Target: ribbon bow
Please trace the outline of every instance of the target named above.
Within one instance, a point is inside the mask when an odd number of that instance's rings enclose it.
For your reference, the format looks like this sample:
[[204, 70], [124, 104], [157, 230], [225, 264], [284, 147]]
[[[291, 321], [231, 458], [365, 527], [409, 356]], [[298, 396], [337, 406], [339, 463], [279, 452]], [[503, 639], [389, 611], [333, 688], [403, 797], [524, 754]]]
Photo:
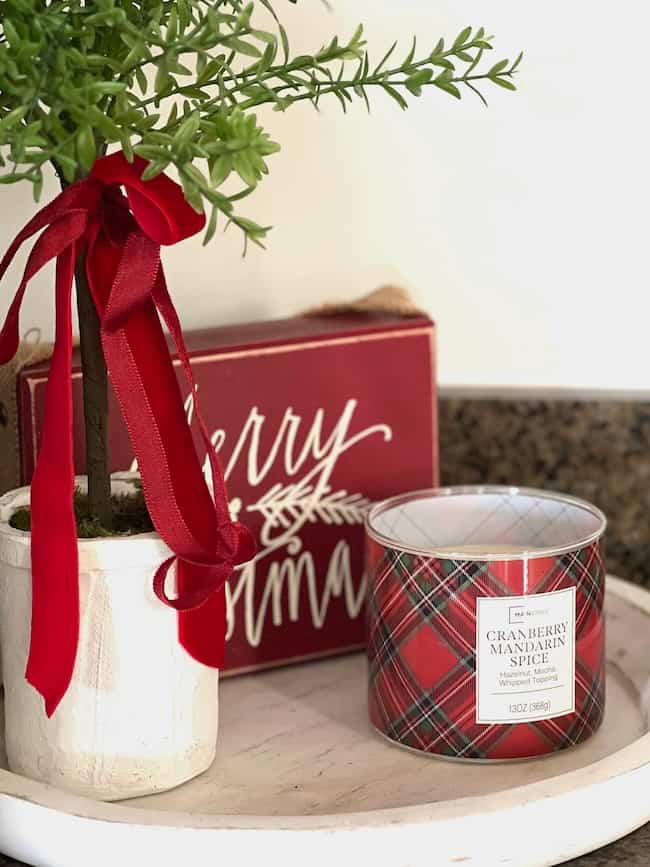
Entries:
[[[230, 518], [224, 480], [199, 404], [199, 399], [177, 314], [167, 289], [160, 260], [160, 246], [173, 244], [200, 231], [205, 220], [188, 205], [179, 186], [163, 174], [145, 183], [141, 176], [148, 163], [137, 157], [131, 165], [119, 151], [96, 162], [89, 177], [68, 187], [30, 221], [13, 242], [0, 265], [0, 280], [23, 242], [42, 231], [31, 250], [24, 273], [0, 335], [0, 364], [13, 358], [19, 345], [19, 310], [29, 280], [47, 263], [56, 258], [56, 337], [49, 378], [41, 448], [31, 487], [32, 537], [32, 627], [26, 678], [44, 698], [47, 716], [51, 716], [68, 689], [74, 668], [79, 634], [78, 548], [73, 503], [74, 483], [71, 374], [72, 330], [71, 298], [75, 260], [85, 252], [87, 279], [101, 323], [102, 343], [109, 373], [128, 431], [141, 474], [145, 500], [155, 528], [175, 555], [157, 567], [152, 588], [160, 600], [178, 611], [179, 642], [195, 659], [213, 668], [222, 666], [226, 624], [225, 585], [235, 566], [253, 557], [254, 543], [250, 531]], [[194, 400], [195, 416], [211, 465], [214, 493], [211, 497], [196, 451], [158, 313], [171, 334]], [[177, 596], [170, 599], [165, 589], [165, 577], [176, 562]]]

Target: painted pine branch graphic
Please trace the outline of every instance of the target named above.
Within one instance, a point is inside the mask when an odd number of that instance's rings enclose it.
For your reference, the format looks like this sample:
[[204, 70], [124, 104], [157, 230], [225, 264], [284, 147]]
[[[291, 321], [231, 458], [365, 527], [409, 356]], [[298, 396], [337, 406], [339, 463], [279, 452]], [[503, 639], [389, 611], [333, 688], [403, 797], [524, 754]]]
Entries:
[[247, 511], [261, 513], [267, 526], [288, 529], [298, 521], [314, 523], [320, 521], [328, 525], [353, 525], [363, 523], [365, 511], [370, 504], [369, 500], [359, 493], [350, 494], [345, 489], [333, 492], [326, 488], [323, 496], [311, 485], [300, 483], [283, 486], [279, 483], [270, 488], [255, 504], [247, 507]]

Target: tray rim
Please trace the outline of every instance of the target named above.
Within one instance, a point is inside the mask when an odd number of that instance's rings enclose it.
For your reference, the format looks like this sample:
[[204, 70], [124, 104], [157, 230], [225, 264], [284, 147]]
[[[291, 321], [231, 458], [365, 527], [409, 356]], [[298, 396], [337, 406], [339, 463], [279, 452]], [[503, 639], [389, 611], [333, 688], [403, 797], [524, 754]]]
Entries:
[[[28, 779], [0, 768], [0, 801], [8, 799], [55, 811], [77, 820], [143, 827], [174, 829], [199, 829], [223, 832], [260, 831], [313, 831], [368, 830], [400, 825], [416, 825], [447, 822], [511, 810], [549, 799], [561, 799], [586, 789], [594, 789], [629, 775], [638, 776], [640, 772], [650, 780], [650, 731], [622, 749], [585, 767], [549, 779], [504, 790], [491, 796], [477, 795], [436, 802], [375, 810], [303, 816], [282, 815], [272, 816], [192, 813], [129, 806], [127, 802], [103, 802], [68, 793], [53, 786]], [[650, 591], [612, 575], [607, 575], [607, 590], [650, 616]], [[622, 833], [629, 833], [650, 819], [650, 802]], [[594, 848], [618, 837], [611, 834], [595, 844]]]

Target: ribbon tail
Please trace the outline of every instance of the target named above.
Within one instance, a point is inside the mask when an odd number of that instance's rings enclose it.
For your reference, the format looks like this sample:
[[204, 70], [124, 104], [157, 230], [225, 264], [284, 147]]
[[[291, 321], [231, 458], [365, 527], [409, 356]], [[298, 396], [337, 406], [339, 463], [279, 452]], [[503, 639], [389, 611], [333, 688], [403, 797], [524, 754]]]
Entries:
[[96, 275], [88, 275], [101, 318], [103, 347], [114, 390], [127, 427], [141, 474], [146, 501], [155, 527], [169, 547], [179, 556], [211, 563], [218, 529], [211, 500], [187, 421], [182, 398], [165, 338], [155, 307], [149, 295], [159, 267], [159, 248], [145, 237], [136, 234], [129, 237], [123, 250], [108, 304], [102, 309], [100, 296], [109, 294], [97, 286]]
[[200, 433], [210, 466], [214, 505], [220, 530], [231, 551], [231, 560], [236, 565], [242, 564], [253, 558], [256, 552], [256, 542], [250, 530], [244, 525], [231, 519], [225, 478], [220, 461], [209, 433], [201, 407], [199, 391], [194, 376], [184, 340], [180, 322], [167, 288], [163, 270], [160, 268], [153, 293], [154, 302], [174, 341], [179, 359], [194, 402], [194, 417], [197, 421]]
[[31, 543], [32, 573], [32, 612], [31, 639], [25, 679], [44, 697], [46, 714], [51, 717], [68, 688], [74, 671], [79, 631], [79, 601], [77, 532], [73, 505], [74, 471], [72, 439], [72, 404], [71, 381], [72, 327], [71, 298], [76, 249], [74, 242], [58, 255], [56, 273], [56, 339], [48, 383], [42, 443], [31, 487], [32, 536]]
[[[209, 596], [206, 602], [199, 607], [178, 613], [178, 633], [180, 643], [193, 658], [205, 665], [219, 669], [223, 667], [227, 623], [226, 600], [226, 589], [225, 585]], [[179, 598], [193, 593], [200, 587], [203, 580], [200, 569], [183, 561], [179, 561], [177, 567], [177, 591]]]
[[[154, 290], [154, 301], [174, 341], [184, 373], [194, 399], [194, 413], [210, 464], [215, 509], [222, 529], [228, 529], [233, 539], [229, 540], [234, 553], [234, 562], [238, 564], [251, 559], [255, 554], [255, 541], [247, 527], [230, 521], [229, 505], [224, 475], [201, 410], [199, 395], [182, 334], [182, 330], [161, 269]], [[179, 612], [179, 640], [189, 653], [199, 661], [220, 669], [223, 664], [227, 626], [226, 583], [218, 591], [212, 594], [204, 605], [191, 610]], [[179, 596], [190, 596], [195, 592], [200, 579], [188, 563], [179, 563], [177, 579]], [[218, 641], [215, 635], [218, 630]]]
[[[213, 489], [213, 498], [218, 520], [221, 526], [231, 524], [228, 500], [224, 476], [201, 410], [199, 394], [186, 348], [179, 319], [168, 290], [162, 268], [158, 272], [153, 295], [154, 301], [173, 339], [182, 368], [194, 402], [194, 413], [210, 464]], [[236, 534], [233, 534], [233, 540], [236, 545]]]
[[[141, 474], [145, 498], [155, 527], [169, 547], [178, 557], [178, 599], [179, 637], [182, 645], [193, 658], [210, 666], [221, 665], [225, 630], [225, 598], [219, 586], [228, 578], [225, 574], [215, 581], [216, 570], [213, 564], [220, 541], [219, 525], [186, 417], [181, 393], [157, 312], [149, 295], [159, 269], [159, 249], [145, 236], [132, 235], [125, 245], [107, 305], [101, 310], [101, 299], [109, 294], [99, 284], [97, 273], [92, 275], [93, 294], [101, 311], [103, 347], [114, 390], [127, 427]], [[195, 610], [182, 611], [189, 602]], [[158, 576], [164, 578], [166, 567]]]
[[[193, 658], [206, 665], [220, 667], [223, 660], [225, 632], [225, 594], [223, 588], [217, 591], [205, 586], [211, 570], [204, 566], [185, 562], [181, 556], [200, 552], [207, 561], [212, 552], [191, 536], [198, 519], [214, 513], [184, 413], [182, 399], [154, 305], [149, 301], [145, 307], [131, 317], [127, 327], [103, 333], [103, 344], [114, 390], [127, 426], [141, 474], [146, 501], [154, 524], [163, 539], [174, 552], [181, 555], [177, 561], [177, 593], [179, 599], [200, 595], [204, 603], [190, 611], [178, 610], [178, 631], [180, 643]], [[177, 486], [179, 472], [187, 482], [193, 480], [194, 496], [181, 498]], [[155, 358], [156, 372], [149, 370]], [[200, 497], [203, 488], [207, 498]], [[202, 509], [202, 515], [197, 514], [197, 508]]]

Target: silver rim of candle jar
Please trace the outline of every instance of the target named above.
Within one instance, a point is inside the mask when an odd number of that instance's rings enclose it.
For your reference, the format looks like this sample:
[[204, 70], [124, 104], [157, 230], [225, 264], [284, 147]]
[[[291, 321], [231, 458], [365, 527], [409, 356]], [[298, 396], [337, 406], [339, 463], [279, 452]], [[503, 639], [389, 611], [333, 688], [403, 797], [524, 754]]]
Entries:
[[[607, 518], [601, 510], [587, 501], [570, 495], [527, 487], [491, 485], [452, 486], [418, 490], [392, 497], [376, 503], [368, 510], [365, 520], [365, 528], [369, 537], [387, 548], [421, 556], [452, 560], [495, 561], [511, 561], [525, 559], [535, 559], [559, 555], [582, 548], [600, 539], [605, 532], [607, 525]], [[589, 535], [577, 539], [563, 546], [555, 546], [528, 551], [522, 546], [520, 551], [499, 553], [463, 552], [462, 545], [454, 552], [449, 546], [424, 548], [405, 545], [398, 539], [378, 532], [373, 526], [373, 522], [387, 510], [416, 500], [448, 497], [462, 495], [482, 495], [484, 494], [533, 497], [565, 503], [587, 511], [599, 521], [599, 527]]]

